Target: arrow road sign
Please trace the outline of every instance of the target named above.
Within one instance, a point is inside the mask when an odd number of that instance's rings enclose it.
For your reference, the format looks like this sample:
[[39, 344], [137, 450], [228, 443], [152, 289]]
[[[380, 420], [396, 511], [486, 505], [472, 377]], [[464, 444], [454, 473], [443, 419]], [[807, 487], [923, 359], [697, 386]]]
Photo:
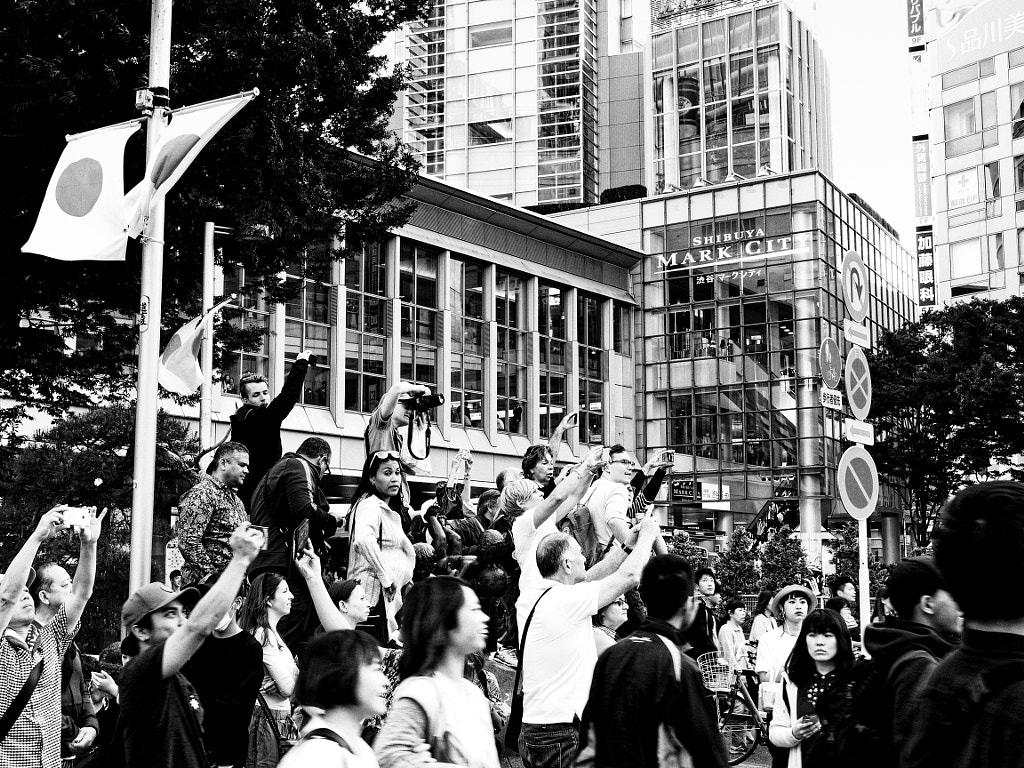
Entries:
[[838, 345], [832, 338], [825, 338], [819, 348], [818, 357], [819, 372], [823, 382], [828, 389], [836, 389], [839, 385], [843, 364], [841, 353]]
[[872, 387], [870, 371], [867, 360], [861, 348], [855, 346], [848, 356], [845, 371], [845, 387], [851, 410], [855, 417], [861, 421], [865, 420], [870, 409], [872, 398]]
[[860, 444], [847, 449], [841, 458], [837, 470], [837, 483], [840, 496], [848, 513], [856, 520], [867, 520], [876, 508], [879, 489], [879, 481], [876, 465], [869, 453]]
[[844, 419], [844, 436], [847, 440], [864, 445], [874, 445], [874, 432], [873, 425], [860, 421], [848, 419]]
[[851, 250], [846, 253], [843, 261], [841, 285], [847, 309], [855, 322], [862, 323], [867, 316], [868, 304], [868, 273], [863, 261], [856, 251]]

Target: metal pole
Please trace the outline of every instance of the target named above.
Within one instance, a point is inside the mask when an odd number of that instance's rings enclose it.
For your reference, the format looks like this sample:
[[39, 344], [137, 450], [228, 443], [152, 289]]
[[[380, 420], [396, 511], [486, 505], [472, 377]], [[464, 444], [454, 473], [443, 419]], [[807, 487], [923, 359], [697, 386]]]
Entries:
[[864, 632], [870, 621], [870, 581], [868, 559], [868, 519], [862, 519], [858, 521], [859, 567], [859, 622], [861, 626], [861, 637], [864, 638]]
[[[143, 234], [138, 374], [134, 453], [129, 591], [133, 592], [151, 581], [158, 392], [157, 381], [160, 344], [164, 223], [164, 203], [161, 197], [151, 208], [148, 224]], [[154, 108], [147, 120], [147, 164], [154, 154], [163, 128], [168, 107], [171, 43], [171, 0], [152, 0], [150, 45], [149, 86], [154, 95]]]
[[[214, 439], [212, 428], [212, 389], [213, 367], [213, 330], [212, 324], [203, 332], [201, 351], [202, 382], [200, 389], [199, 420], [199, 436], [201, 447], [205, 449], [213, 445]], [[204, 225], [202, 313], [204, 317], [212, 309], [214, 294], [214, 244], [216, 228], [214, 222], [208, 221]]]

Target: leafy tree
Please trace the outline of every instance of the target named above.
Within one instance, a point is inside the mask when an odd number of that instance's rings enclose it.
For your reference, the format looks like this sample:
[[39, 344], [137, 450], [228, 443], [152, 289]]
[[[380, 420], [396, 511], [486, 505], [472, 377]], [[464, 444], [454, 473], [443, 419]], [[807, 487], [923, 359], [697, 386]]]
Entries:
[[910, 514], [911, 529], [918, 545], [927, 546], [938, 511], [949, 495], [966, 484], [1001, 477], [1024, 479], [1020, 456], [1024, 451], [1024, 431], [1021, 426], [1024, 397], [1024, 298], [1016, 296], [1004, 301], [976, 300], [929, 312], [919, 321], [882, 335], [877, 352], [870, 356], [873, 388], [872, 420], [879, 438], [871, 452], [881, 472], [889, 478]]
[[[825, 543], [832, 552], [832, 561], [835, 568], [835, 575], [847, 576], [853, 578], [859, 589], [859, 540], [858, 523], [854, 521], [847, 521], [833, 527], [830, 531], [835, 537], [834, 541]], [[879, 561], [869, 561], [869, 584], [871, 595], [875, 595], [887, 580], [893, 566], [884, 564]], [[827, 581], [824, 586], [831, 586]]]
[[676, 531], [673, 536], [672, 540], [668, 545], [668, 550], [673, 553], [678, 554], [686, 559], [694, 570], [707, 566], [709, 561], [709, 555], [706, 549], [693, 543], [690, 534], [686, 531]]
[[757, 565], [757, 554], [752, 537], [742, 528], [734, 531], [730, 539], [728, 549], [720, 555], [716, 572], [726, 594], [733, 595], [757, 593], [761, 587], [761, 580]]
[[[373, 241], [408, 218], [412, 207], [398, 198], [415, 182], [415, 160], [388, 127], [395, 92], [406, 84], [404, 69], [387, 70], [385, 58], [371, 53], [390, 31], [422, 15], [431, 0], [177, 0], [173, 6], [171, 107], [182, 106], [258, 87], [262, 93], [224, 128], [190, 168], [168, 198], [164, 269], [163, 330], [165, 338], [200, 308], [202, 221], [211, 219], [244, 233], [265, 225], [273, 236], [272, 243], [232, 243], [232, 257], [243, 265], [251, 291], [262, 287], [277, 302], [297, 289], [297, 283], [279, 283], [276, 277], [286, 265], [302, 265], [306, 247], [346, 233], [348, 249]], [[0, 347], [6, 351], [0, 370], [0, 397], [61, 413], [74, 406], [90, 406], [97, 392], [109, 402], [126, 399], [133, 386], [137, 330], [131, 321], [139, 303], [140, 249], [132, 242], [125, 263], [65, 262], [19, 253], [30, 232], [66, 135], [120, 122], [134, 117], [132, 89], [146, 85], [150, 4], [119, 0], [67, 4], [58, 0], [27, 0], [6, 5], [0, 30], [0, 148], [5, 158], [5, 182], [0, 212], [6, 275], [0, 286]], [[126, 190], [142, 177], [145, 138], [139, 133], [128, 143]], [[234, 346], [259, 342], [222, 322], [219, 340]], [[311, 251], [305, 269], [313, 271], [344, 252]], [[95, 348], [68, 351], [63, 336], [95, 340]], [[0, 413], [8, 423], [24, 415], [16, 405]]]
[[[120, 609], [128, 590], [134, 423], [134, 410], [124, 407], [93, 409], [81, 415], [73, 415], [39, 435], [15, 455], [0, 486], [0, 550], [12, 556], [24, 543], [42, 514], [57, 503], [109, 509], [98, 548], [97, 578], [94, 594], [84, 616], [78, 643], [93, 653], [119, 637]], [[160, 411], [157, 427], [157, 509], [166, 509], [177, 500], [178, 494], [197, 478], [179, 456], [195, 452], [196, 444], [186, 425]], [[52, 560], [74, 571], [79, 547], [77, 538], [64, 536], [44, 542], [36, 563]], [[168, 536], [168, 519], [158, 515], [155, 521], [157, 539]]]
[[808, 565], [802, 544], [789, 527], [784, 526], [773, 533], [764, 546], [761, 556], [761, 589], [774, 591], [791, 584], [801, 584], [808, 574]]

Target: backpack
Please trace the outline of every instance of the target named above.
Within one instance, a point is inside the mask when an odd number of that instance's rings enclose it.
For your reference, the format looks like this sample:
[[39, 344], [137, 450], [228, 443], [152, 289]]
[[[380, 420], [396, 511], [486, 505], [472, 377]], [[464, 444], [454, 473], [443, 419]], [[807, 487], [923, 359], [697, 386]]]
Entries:
[[909, 659], [928, 654], [923, 648], [912, 648], [897, 657], [886, 671], [873, 659], [861, 659], [819, 699], [818, 712], [824, 725], [830, 764], [837, 768], [891, 765], [895, 757], [892, 744], [892, 708], [889, 701], [889, 682], [896, 670]]
[[610, 537], [607, 546], [601, 547], [591, 513], [587, 505], [593, 490], [592, 488], [574, 507], [563, 520], [568, 527], [568, 531], [579, 544], [586, 561], [586, 568], [589, 569], [603, 558], [610, 549], [614, 541], [614, 537]]

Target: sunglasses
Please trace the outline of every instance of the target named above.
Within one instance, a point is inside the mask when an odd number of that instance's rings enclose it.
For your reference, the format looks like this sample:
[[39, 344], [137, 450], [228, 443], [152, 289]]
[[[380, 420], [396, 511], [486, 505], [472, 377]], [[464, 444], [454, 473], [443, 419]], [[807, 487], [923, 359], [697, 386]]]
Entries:
[[393, 460], [400, 461], [400, 455], [398, 451], [390, 450], [383, 451], [378, 451], [372, 454], [372, 458], [380, 460]]

